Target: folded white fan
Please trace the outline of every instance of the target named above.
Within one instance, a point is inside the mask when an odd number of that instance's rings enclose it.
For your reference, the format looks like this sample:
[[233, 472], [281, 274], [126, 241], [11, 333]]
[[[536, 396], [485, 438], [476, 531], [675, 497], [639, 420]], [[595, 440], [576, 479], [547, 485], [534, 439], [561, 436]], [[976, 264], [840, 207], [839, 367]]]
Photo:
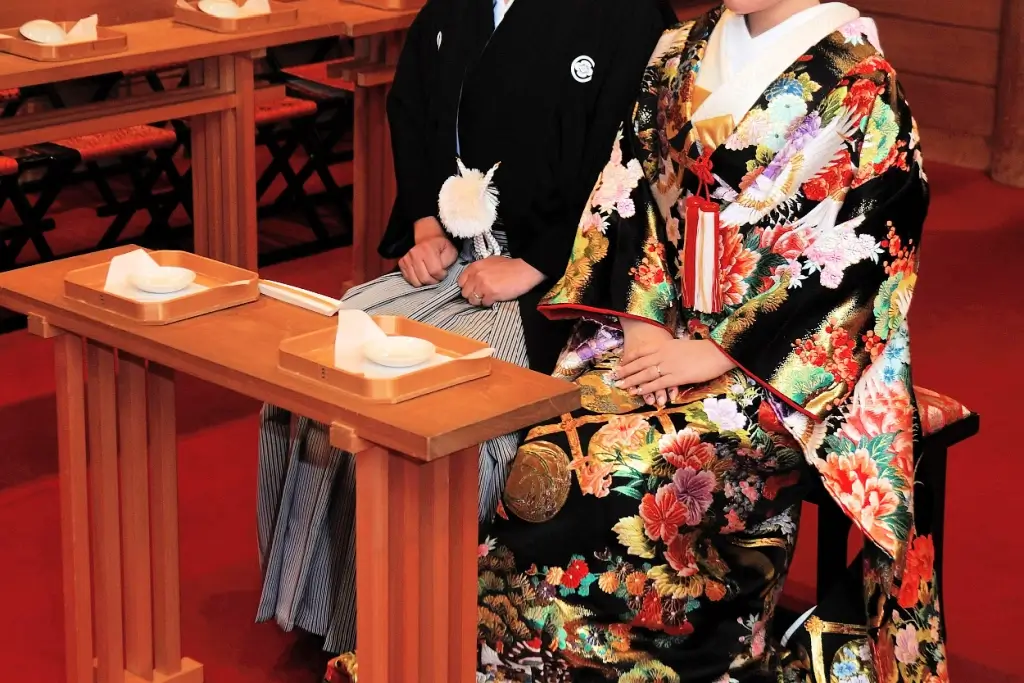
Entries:
[[265, 296], [309, 310], [330, 317], [336, 315], [341, 308], [341, 301], [327, 296], [282, 283], [266, 280], [259, 280], [259, 291]]

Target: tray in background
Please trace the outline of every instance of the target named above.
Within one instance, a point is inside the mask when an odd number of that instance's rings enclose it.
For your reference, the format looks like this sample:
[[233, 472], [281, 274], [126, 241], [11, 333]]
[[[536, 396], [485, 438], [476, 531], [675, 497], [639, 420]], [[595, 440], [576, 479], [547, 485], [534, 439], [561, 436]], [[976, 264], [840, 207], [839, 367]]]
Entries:
[[[97, 27], [97, 40], [56, 45], [48, 45], [32, 42], [20, 35], [20, 28], [0, 29], [0, 42], [0, 51], [33, 60], [47, 62], [63, 62], [123, 52], [128, 48], [127, 34], [112, 28]], [[55, 22], [66, 31], [73, 27], [77, 22]]]
[[[334, 347], [337, 330], [336, 326], [284, 340], [279, 347], [279, 366], [283, 369], [295, 373], [373, 402], [394, 404], [490, 375], [492, 361], [490, 357], [443, 363], [414, 370], [396, 377], [370, 378], [334, 367]], [[388, 336], [410, 336], [428, 340], [435, 345], [439, 354], [454, 357], [460, 357], [488, 348], [488, 345], [405, 318], [394, 316], [373, 316], [374, 321]]]
[[195, 284], [208, 288], [170, 300], [143, 302], [122, 295], [104, 291], [109, 262], [71, 271], [65, 277], [64, 290], [67, 297], [147, 325], [165, 325], [251, 302], [259, 298], [257, 273], [183, 251], [152, 251], [148, 255], [161, 266], [176, 266], [190, 269], [196, 273]]
[[424, 5], [427, 0], [343, 0], [341, 1], [373, 7], [379, 9], [393, 11], [399, 11], [420, 10]]
[[174, 22], [194, 27], [221, 33], [244, 33], [286, 27], [297, 23], [299, 9], [291, 3], [283, 4], [275, 0], [270, 2], [270, 13], [266, 14], [227, 19], [215, 17], [200, 11], [195, 1], [190, 0], [186, 3], [193, 9], [186, 9], [178, 5], [174, 6]]

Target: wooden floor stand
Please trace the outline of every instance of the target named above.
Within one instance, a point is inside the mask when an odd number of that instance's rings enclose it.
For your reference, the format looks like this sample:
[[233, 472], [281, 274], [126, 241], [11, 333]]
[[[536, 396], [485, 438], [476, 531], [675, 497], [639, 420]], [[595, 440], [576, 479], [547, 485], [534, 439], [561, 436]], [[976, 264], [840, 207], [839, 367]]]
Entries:
[[173, 372], [71, 334], [64, 334], [37, 318], [29, 328], [41, 336], [55, 337], [57, 418], [61, 429], [59, 464], [68, 683], [203, 683], [203, 665], [181, 656], [176, 450]]

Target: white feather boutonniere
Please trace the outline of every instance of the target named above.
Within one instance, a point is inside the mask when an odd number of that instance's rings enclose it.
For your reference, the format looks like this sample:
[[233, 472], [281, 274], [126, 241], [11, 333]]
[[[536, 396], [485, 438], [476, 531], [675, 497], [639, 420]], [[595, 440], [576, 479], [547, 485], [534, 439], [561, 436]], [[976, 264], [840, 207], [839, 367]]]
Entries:
[[486, 174], [476, 169], [467, 169], [460, 159], [456, 159], [459, 172], [447, 179], [440, 190], [438, 203], [440, 220], [451, 235], [458, 238], [472, 239], [476, 256], [480, 259], [501, 255], [501, 249], [491, 232], [496, 221], [499, 202], [498, 190], [492, 183], [494, 175], [500, 164], [495, 164]]

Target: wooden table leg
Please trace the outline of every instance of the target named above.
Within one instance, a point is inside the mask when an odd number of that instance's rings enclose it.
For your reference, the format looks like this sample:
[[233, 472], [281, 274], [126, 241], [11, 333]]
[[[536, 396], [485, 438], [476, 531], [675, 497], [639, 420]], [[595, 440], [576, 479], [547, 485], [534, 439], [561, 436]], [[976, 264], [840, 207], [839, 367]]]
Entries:
[[123, 560], [126, 670], [144, 680], [151, 680], [153, 675], [153, 611], [150, 548], [149, 473], [147, 457], [146, 371], [144, 360], [121, 352], [118, 356], [117, 398], [121, 476], [122, 538], [124, 556]]
[[180, 575], [178, 509], [178, 490], [174, 379], [174, 371], [150, 362], [148, 367], [147, 400], [149, 427], [149, 455], [152, 537], [155, 667], [154, 681], [158, 683], [203, 683], [204, 674], [202, 665], [191, 659], [182, 657], [180, 616]]
[[124, 683], [121, 551], [119, 498], [118, 433], [114, 350], [89, 340], [87, 344], [88, 382], [87, 386], [88, 418], [89, 471], [92, 506], [92, 526], [95, 610], [95, 629], [97, 668], [96, 683]]
[[252, 270], [257, 270], [258, 254], [256, 204], [254, 67], [252, 55], [241, 54], [208, 59], [189, 67], [194, 78], [223, 92], [236, 94], [237, 108], [192, 118], [192, 152], [195, 253]]
[[[65, 557], [68, 626], [69, 683], [203, 683], [203, 665], [181, 656], [176, 449], [173, 372], [122, 352], [115, 357], [114, 350], [91, 341], [86, 344], [88, 413], [89, 495], [92, 505], [92, 552], [95, 581], [92, 591], [95, 614], [95, 676], [88, 607], [88, 566], [89, 513], [84, 495], [84, 418], [81, 340], [68, 334], [57, 338], [58, 415], [62, 425], [61, 454]], [[75, 458], [76, 447], [82, 449], [81, 457]]]
[[92, 587], [91, 582], [89, 536], [89, 500], [87, 466], [85, 386], [82, 339], [76, 335], [64, 334], [55, 338], [55, 369], [57, 416], [59, 435], [58, 443], [65, 619], [66, 676], [68, 683], [91, 683], [93, 679]]
[[360, 678], [373, 682], [402, 683], [415, 679], [423, 683], [470, 683], [474, 680], [476, 621], [477, 477], [478, 447], [430, 463], [416, 464], [397, 453], [375, 447], [357, 454], [357, 648]]

